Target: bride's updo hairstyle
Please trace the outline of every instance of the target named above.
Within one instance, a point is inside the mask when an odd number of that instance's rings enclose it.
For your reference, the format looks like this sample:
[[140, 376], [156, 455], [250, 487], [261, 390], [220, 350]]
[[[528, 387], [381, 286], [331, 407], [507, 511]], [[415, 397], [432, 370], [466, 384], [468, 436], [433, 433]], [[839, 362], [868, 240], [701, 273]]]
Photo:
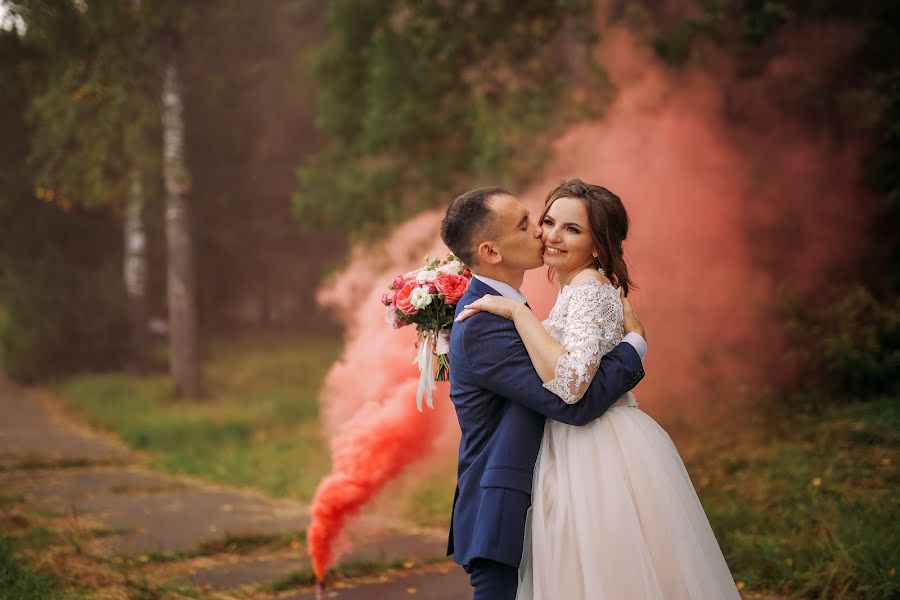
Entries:
[[581, 199], [586, 206], [589, 224], [594, 243], [598, 250], [599, 255], [596, 259], [596, 267], [617, 287], [621, 287], [626, 296], [631, 288], [636, 287], [629, 278], [627, 265], [624, 259], [622, 245], [627, 236], [629, 224], [627, 212], [619, 197], [604, 187], [586, 183], [579, 179], [571, 179], [560, 184], [548, 194], [539, 222], [543, 224], [544, 219], [553, 203], [560, 198], [567, 197]]

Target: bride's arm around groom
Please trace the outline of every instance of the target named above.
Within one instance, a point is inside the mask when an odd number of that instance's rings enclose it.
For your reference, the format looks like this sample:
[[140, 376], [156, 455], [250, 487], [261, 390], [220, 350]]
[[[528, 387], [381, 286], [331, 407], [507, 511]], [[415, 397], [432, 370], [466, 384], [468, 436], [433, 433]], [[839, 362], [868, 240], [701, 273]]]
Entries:
[[[506, 319], [486, 312], [454, 325], [459, 328], [460, 352], [454, 354], [454, 368], [461, 368], [469, 372], [474, 380], [484, 388], [555, 420], [572, 425], [584, 425], [597, 418], [623, 394], [634, 387], [645, 376], [639, 354], [630, 343], [622, 343], [602, 358], [600, 367], [580, 402], [568, 404], [545, 388], [514, 325]], [[625, 306], [626, 332], [644, 333], [627, 300]]]

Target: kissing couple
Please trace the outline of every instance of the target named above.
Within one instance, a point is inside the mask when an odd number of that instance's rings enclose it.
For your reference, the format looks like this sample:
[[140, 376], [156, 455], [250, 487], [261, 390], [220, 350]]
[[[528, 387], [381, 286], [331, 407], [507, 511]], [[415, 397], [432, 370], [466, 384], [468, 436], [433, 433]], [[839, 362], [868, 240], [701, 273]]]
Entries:
[[[681, 458], [666, 432], [640, 408], [631, 390], [644, 376], [642, 363], [647, 351], [644, 331], [627, 298], [631, 283], [622, 250], [630, 222], [620, 198], [605, 188], [573, 178], [550, 191], [537, 221], [513, 195], [499, 187], [469, 191], [452, 201], [441, 224], [442, 241], [475, 275], [459, 303], [450, 341], [450, 394], [461, 429], [456, 490], [447, 552], [468, 572], [476, 600], [723, 599], [740, 597]], [[519, 290], [526, 271], [546, 264], [561, 290], [547, 320], [540, 322]]]

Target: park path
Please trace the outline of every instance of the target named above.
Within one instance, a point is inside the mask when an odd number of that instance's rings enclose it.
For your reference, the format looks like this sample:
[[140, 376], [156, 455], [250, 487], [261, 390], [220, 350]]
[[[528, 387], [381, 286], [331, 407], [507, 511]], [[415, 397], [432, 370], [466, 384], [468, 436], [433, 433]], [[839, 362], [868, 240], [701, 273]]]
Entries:
[[[260, 493], [152, 471], [145, 466], [145, 460], [111, 435], [95, 431], [67, 415], [47, 392], [22, 388], [0, 378], [0, 492], [7, 506], [15, 504], [23, 511], [70, 524], [75, 520], [88, 552], [143, 569], [150, 579], [183, 583], [226, 598], [249, 593], [255, 598], [312, 598], [311, 590], [295, 584], [280, 594], [265, 591], [274, 583], [309, 570], [304, 531], [309, 522], [308, 506], [292, 500], [270, 498]], [[377, 590], [380, 600], [397, 596], [461, 600], [471, 594], [465, 574], [445, 559], [446, 532], [421, 531], [399, 522], [361, 518], [348, 533], [353, 550], [341, 559], [343, 563], [367, 566], [357, 586]], [[328, 598], [358, 597], [345, 580], [327, 592]], [[396, 567], [372, 574], [373, 569], [391, 564]]]
[[[257, 492], [214, 484], [193, 478], [163, 474], [146, 468], [144, 458], [123, 445], [115, 436], [91, 429], [65, 413], [47, 392], [17, 386], [0, 378], [0, 493], [7, 516], [12, 505], [29, 514], [39, 514], [70, 529], [74, 520], [87, 551], [139, 571], [138, 575], [161, 584], [177, 583], [199, 588], [216, 598], [251, 598], [255, 600], [313, 600], [315, 591], [301, 583], [289, 583], [292, 575], [301, 580], [309, 568], [304, 531], [309, 522], [308, 506], [295, 501], [270, 498]], [[415, 597], [433, 600], [464, 600], [472, 597], [466, 574], [444, 557], [445, 532], [421, 531], [399, 522], [362, 518], [355, 523], [348, 535], [354, 549], [340, 560], [343, 565], [363, 565], [356, 576], [339, 580], [326, 591], [326, 597], [347, 600], [384, 600]], [[777, 596], [762, 593], [744, 592], [744, 599], [779, 600]]]

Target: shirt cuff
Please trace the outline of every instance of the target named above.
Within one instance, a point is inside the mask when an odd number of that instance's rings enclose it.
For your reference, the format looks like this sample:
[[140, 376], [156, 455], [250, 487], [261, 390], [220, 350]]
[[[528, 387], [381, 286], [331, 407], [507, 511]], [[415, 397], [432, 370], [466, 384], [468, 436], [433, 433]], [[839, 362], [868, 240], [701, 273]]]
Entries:
[[635, 332], [629, 332], [623, 337], [622, 342], [627, 343], [633, 346], [642, 361], [645, 359], [648, 349], [647, 343], [643, 337]]

